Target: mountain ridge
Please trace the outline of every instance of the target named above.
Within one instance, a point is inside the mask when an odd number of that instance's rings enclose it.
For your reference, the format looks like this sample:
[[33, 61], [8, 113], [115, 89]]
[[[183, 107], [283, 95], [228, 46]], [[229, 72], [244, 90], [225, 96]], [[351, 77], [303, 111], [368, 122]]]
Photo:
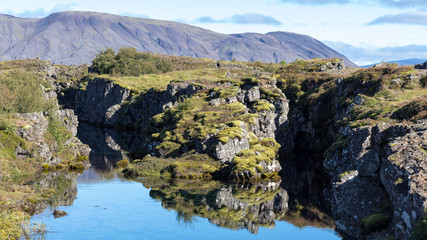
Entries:
[[8, 15], [0, 15], [0, 44], [0, 60], [12, 60], [38, 57], [51, 60], [55, 63], [64, 64], [76, 64], [89, 63], [100, 50], [110, 47], [117, 50], [123, 47], [133, 47], [140, 51], [148, 51], [161, 54], [207, 58], [219, 60], [259, 61], [264, 62], [279, 62], [283, 60], [291, 62], [297, 59], [326, 58], [338, 57], [343, 59], [348, 66], [357, 66], [343, 55], [328, 47], [321, 42], [307, 35], [287, 32], [270, 32], [265, 34], [253, 33], [224, 34], [194, 26], [177, 22], [143, 18], [130, 17], [98, 12], [80, 12], [71, 11], [53, 13], [44, 18], [21, 18]]
[[[425, 59], [417, 59], [413, 58], [415, 59], [408, 59], [394, 60], [384, 62], [386, 63], [396, 63], [402, 66], [407, 65], [412, 65], [424, 63], [427, 60]], [[381, 64], [379, 63], [372, 63], [374, 64], [370, 64], [361, 66], [359, 67], [367, 68], [371, 67], [377, 64]]]

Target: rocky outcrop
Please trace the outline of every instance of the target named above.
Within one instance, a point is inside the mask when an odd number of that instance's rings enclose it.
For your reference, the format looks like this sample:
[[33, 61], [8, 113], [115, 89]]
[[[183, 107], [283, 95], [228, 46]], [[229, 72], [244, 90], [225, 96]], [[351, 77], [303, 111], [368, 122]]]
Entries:
[[417, 69], [427, 69], [427, 60], [426, 62], [419, 64], [415, 64], [414, 68]]
[[198, 87], [190, 84], [182, 83], [170, 83], [166, 91], [157, 91], [152, 89], [147, 92], [136, 97], [132, 96], [132, 91], [119, 85], [108, 79], [96, 78], [88, 79], [88, 84], [85, 91], [80, 91], [76, 97], [76, 104], [74, 107], [79, 117], [80, 121], [95, 124], [113, 127], [114, 126], [119, 126], [127, 128], [141, 128], [147, 125], [150, 121], [151, 117], [163, 111], [167, 108], [171, 107], [183, 96], [188, 97], [195, 93]]
[[[86, 91], [81, 91], [77, 96], [76, 112], [81, 116], [79, 120], [98, 125], [107, 126], [140, 132], [150, 132], [160, 126], [152, 126], [152, 118], [158, 114], [164, 114], [169, 109], [174, 109], [181, 100], [191, 98], [197, 93], [204, 93], [209, 91], [209, 104], [220, 111], [235, 102], [234, 108], [239, 108], [239, 114], [248, 114], [247, 122], [239, 121], [236, 126], [232, 126], [233, 122], [216, 126], [216, 133], [210, 132], [205, 138], [191, 139], [198, 153], [208, 153], [222, 164], [231, 164], [234, 158], [243, 151], [251, 148], [250, 142], [269, 138], [274, 139], [284, 125], [289, 107], [287, 99], [274, 85], [268, 87], [274, 90], [279, 97], [270, 102], [261, 98], [261, 88], [258, 83], [253, 80], [256, 84], [244, 84], [241, 88], [230, 83], [217, 83], [212, 87], [201, 86], [190, 82], [173, 82], [168, 85], [166, 90], [158, 91], [153, 89], [141, 94], [133, 94], [131, 90], [123, 88], [110, 80], [95, 78], [89, 79]], [[128, 151], [133, 151], [139, 156], [147, 154], [163, 157], [178, 149], [180, 145], [175, 141], [169, 141], [165, 143], [154, 141], [144, 142], [135, 148], [129, 146]], [[270, 155], [262, 160], [257, 160], [252, 166], [259, 164], [257, 174], [242, 174], [246, 176], [252, 175], [260, 179], [262, 174], [277, 174], [281, 169], [279, 162], [266, 149], [273, 146], [259, 146]], [[226, 116], [232, 120], [239, 115]], [[258, 155], [267, 154], [258, 152], [254, 150], [254, 154]], [[177, 128], [174, 124], [170, 128]], [[181, 146], [182, 149], [190, 148]], [[115, 142], [121, 142], [118, 138]], [[239, 173], [235, 172], [234, 176]]]
[[[412, 125], [403, 124], [393, 125], [384, 124], [343, 130], [341, 141], [333, 146], [324, 162], [325, 169], [332, 177], [332, 185], [328, 198], [331, 203], [332, 212], [337, 222], [337, 229], [353, 238], [361, 238], [370, 232], [362, 231], [363, 219], [374, 214], [383, 214], [387, 217], [382, 220], [387, 222], [381, 224], [381, 228], [375, 230], [387, 229], [396, 239], [408, 239], [417, 220], [421, 218], [427, 205], [427, 189], [426, 185], [427, 173], [427, 155], [426, 151], [427, 141], [427, 121]], [[391, 202], [391, 207], [387, 210], [385, 204]]]
[[[47, 135], [49, 122], [41, 111], [37, 113], [16, 114], [19, 119], [16, 131], [17, 135], [31, 143], [32, 145], [31, 149], [18, 146], [15, 150], [16, 156], [20, 158], [35, 158], [33, 157], [41, 158], [43, 162], [52, 165], [57, 165], [61, 163], [70, 161], [72, 159], [63, 159], [57, 154], [58, 148], [58, 144], [55, 140], [54, 142], [47, 140]], [[64, 126], [68, 129], [70, 129], [72, 134], [69, 138], [64, 141], [65, 146], [70, 153], [75, 157], [80, 156], [89, 156], [90, 148], [86, 145], [81, 143], [75, 136], [77, 125], [77, 119], [72, 110], [59, 110], [57, 113], [60, 123], [64, 122]], [[85, 160], [84, 164], [87, 168], [90, 164]]]
[[82, 92], [82, 95], [78, 96], [78, 100], [76, 108], [78, 111], [81, 121], [93, 123], [103, 123], [107, 125], [114, 125], [114, 116], [120, 108], [124, 101], [129, 100], [131, 93], [131, 91], [116, 84], [111, 81], [96, 78], [88, 81], [86, 91]]

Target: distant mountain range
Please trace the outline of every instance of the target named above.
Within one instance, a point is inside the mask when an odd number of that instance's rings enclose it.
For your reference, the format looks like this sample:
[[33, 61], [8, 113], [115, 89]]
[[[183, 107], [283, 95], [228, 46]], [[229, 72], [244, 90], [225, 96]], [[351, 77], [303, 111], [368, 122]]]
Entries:
[[[423, 63], [427, 61], [427, 59], [405, 59], [403, 60], [399, 60], [387, 61], [387, 63], [398, 63], [400, 65], [413, 65]], [[376, 64], [371, 64], [362, 66], [360, 67], [367, 68], [371, 67], [373, 66], [380, 63], [374, 63]]]
[[0, 60], [10, 60], [40, 57], [42, 59], [48, 59], [60, 64], [78, 64], [89, 63], [100, 50], [110, 47], [117, 50], [123, 47], [133, 47], [140, 51], [149, 51], [156, 53], [183, 56], [199, 57], [222, 60], [228, 60], [274, 62], [286, 61], [291, 62], [297, 59], [326, 58], [338, 57], [343, 59], [348, 66], [356, 66], [343, 55], [330, 48], [319, 41], [308, 36], [287, 32], [273, 32], [265, 34], [252, 33], [232, 34], [223, 34], [182, 23], [121, 16], [109, 14], [92, 12], [58, 12], [43, 18], [21, 18], [0, 14]]

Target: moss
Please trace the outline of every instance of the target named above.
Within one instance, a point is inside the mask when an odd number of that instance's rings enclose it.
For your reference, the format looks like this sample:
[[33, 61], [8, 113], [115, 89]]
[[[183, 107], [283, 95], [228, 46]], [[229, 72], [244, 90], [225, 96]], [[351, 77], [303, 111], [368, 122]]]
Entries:
[[271, 111], [275, 110], [275, 109], [274, 105], [268, 102], [267, 100], [261, 99], [256, 102], [253, 107], [257, 112], [266, 111]]
[[257, 118], [259, 118], [259, 115], [255, 113], [247, 113], [245, 114], [239, 115], [238, 114], [237, 119], [244, 122], [248, 124], [255, 124]]
[[224, 87], [217, 87], [213, 89], [213, 92], [217, 92], [215, 94], [216, 97], [221, 98], [226, 98], [234, 96], [240, 92], [240, 88], [237, 86], [226, 86]]
[[338, 175], [340, 176], [338, 176], [340, 180], [344, 177], [350, 174], [355, 172], [357, 170], [351, 170], [349, 171], [344, 172], [340, 174]]
[[140, 177], [157, 176], [161, 176], [162, 174], [161, 173], [164, 169], [172, 164], [173, 160], [171, 159], [166, 159], [153, 157], [149, 155], [148, 155], [143, 158], [144, 159], [139, 160], [135, 160], [132, 164], [128, 165], [122, 172], [123, 172], [125, 177], [132, 178]]
[[424, 215], [423, 217], [418, 220], [415, 226], [412, 231], [411, 235], [410, 240], [423, 240], [427, 239], [427, 215]]
[[282, 97], [281, 94], [273, 92], [268, 89], [264, 87], [260, 87], [261, 97], [267, 99], [271, 101], [273, 101]]
[[236, 138], [240, 140], [243, 138], [243, 131], [241, 127], [227, 127], [222, 129], [218, 132], [218, 133], [216, 137], [219, 139], [223, 139], [219, 141], [225, 141], [223, 142], [224, 144], [226, 143], [230, 140], [228, 139], [236, 139]]
[[375, 213], [367, 216], [362, 219], [362, 227], [365, 233], [369, 233], [373, 232], [387, 228], [392, 217], [388, 214], [379, 213]]
[[219, 137], [218, 140], [223, 144], [224, 144], [228, 143], [230, 138], [227, 136], [223, 137]]
[[[233, 158], [232, 163], [232, 172], [237, 173], [245, 171], [249, 171], [252, 177], [264, 171], [263, 167], [259, 164], [263, 162], [269, 163], [275, 160], [280, 146], [275, 140], [270, 138], [267, 138], [260, 141], [253, 141], [254, 145], [252, 145], [250, 149], [243, 150], [237, 154], [237, 156]], [[267, 174], [269, 175], [264, 175], [264, 177], [276, 177], [276, 174]]]
[[125, 159], [122, 160], [117, 162], [116, 165], [122, 168], [123, 168], [127, 167], [130, 163], [129, 160]]
[[181, 144], [174, 142], [169, 141], [165, 141], [156, 147], [156, 148], [162, 155], [166, 155], [170, 154], [174, 151], [179, 149], [181, 146]]
[[330, 147], [325, 151], [324, 156], [325, 158], [329, 158], [338, 153], [339, 154], [342, 150], [348, 146], [349, 141], [344, 135], [340, 134], [338, 135], [337, 135], [336, 139]]
[[219, 163], [207, 157], [207, 158], [202, 161], [196, 160], [198, 161], [192, 160], [174, 161], [171, 165], [169, 171], [171, 172], [173, 177], [178, 178], [184, 178], [195, 179], [206, 178], [210, 179], [213, 173], [219, 170]]
[[399, 178], [394, 182], [394, 185], [397, 185], [403, 182], [403, 179]]
[[81, 171], [85, 170], [85, 165], [84, 167], [83, 163], [79, 162], [71, 162], [67, 165], [69, 165], [69, 169], [72, 170]]
[[29, 216], [26, 215], [20, 211], [1, 211], [0, 214], [0, 239], [20, 239], [20, 238], [23, 234], [21, 226], [23, 223], [29, 220]]

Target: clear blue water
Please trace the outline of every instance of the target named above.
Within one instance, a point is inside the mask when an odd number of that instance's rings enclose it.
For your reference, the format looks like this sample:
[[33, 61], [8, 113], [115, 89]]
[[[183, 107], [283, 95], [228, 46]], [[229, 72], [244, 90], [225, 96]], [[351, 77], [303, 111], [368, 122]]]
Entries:
[[191, 221], [182, 221], [175, 210], [165, 208], [161, 201], [150, 197], [150, 189], [145, 188], [141, 183], [123, 179], [113, 172], [106, 174], [100, 174], [92, 167], [77, 178], [77, 197], [71, 206], [60, 206], [56, 208], [65, 211], [69, 214], [64, 217], [55, 219], [52, 214], [54, 209], [48, 209], [32, 218], [32, 222], [45, 222], [48, 231], [47, 239], [57, 240], [70, 239], [156, 239], [249, 239], [340, 239], [332, 229], [309, 227], [298, 227], [285, 221], [276, 220], [274, 228], [267, 228], [260, 226], [256, 234], [252, 233], [246, 229], [237, 230], [220, 227], [205, 218], [195, 215], [191, 217]]

